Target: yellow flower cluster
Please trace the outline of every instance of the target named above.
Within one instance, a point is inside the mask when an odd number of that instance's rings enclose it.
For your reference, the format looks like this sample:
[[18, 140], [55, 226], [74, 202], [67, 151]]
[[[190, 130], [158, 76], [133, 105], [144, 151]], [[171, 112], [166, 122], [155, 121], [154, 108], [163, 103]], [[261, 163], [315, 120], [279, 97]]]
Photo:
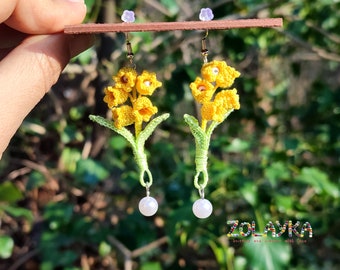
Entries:
[[203, 64], [201, 71], [202, 78], [198, 77], [189, 85], [195, 100], [201, 104], [202, 128], [205, 129], [207, 121], [211, 121], [222, 122], [226, 113], [231, 110], [240, 108], [239, 97], [235, 88], [231, 90], [223, 90], [216, 94], [215, 93], [218, 88], [224, 89], [230, 87], [234, 82], [235, 78], [239, 77], [240, 73], [233, 68], [227, 65], [226, 61], [215, 61], [217, 60]]
[[[158, 108], [152, 104], [151, 100], [147, 97], [153, 94], [156, 89], [163, 84], [157, 80], [155, 73], [143, 71], [141, 75], [138, 75], [135, 69], [128, 67], [124, 67], [118, 71], [117, 75], [112, 77], [115, 83], [114, 86], [109, 86], [104, 89], [105, 93], [104, 101], [112, 111], [113, 118], [115, 127], [119, 129], [128, 125], [135, 124], [135, 132], [137, 136], [141, 130], [143, 122], [148, 122], [152, 116], [158, 112]], [[131, 104], [124, 104], [129, 100]]]

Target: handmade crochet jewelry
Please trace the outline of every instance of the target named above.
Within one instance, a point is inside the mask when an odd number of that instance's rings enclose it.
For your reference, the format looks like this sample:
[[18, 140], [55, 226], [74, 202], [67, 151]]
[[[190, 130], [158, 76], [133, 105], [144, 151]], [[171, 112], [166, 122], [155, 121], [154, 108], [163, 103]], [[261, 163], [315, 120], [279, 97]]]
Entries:
[[[115, 76], [113, 76], [114, 85], [106, 87], [104, 101], [112, 112], [113, 122], [100, 116], [90, 115], [90, 119], [114, 131], [124, 137], [132, 147], [133, 155], [139, 169], [139, 180], [142, 186], [146, 188], [146, 196], [139, 201], [139, 211], [145, 216], [152, 216], [158, 211], [158, 204], [156, 199], [150, 196], [150, 188], [153, 182], [152, 174], [148, 167], [147, 157], [144, 148], [145, 142], [155, 130], [158, 125], [169, 117], [168, 113], [163, 114], [151, 120], [152, 117], [158, 112], [158, 108], [152, 104], [151, 100], [146, 96], [151, 96], [157, 88], [161, 87], [162, 83], [158, 81], [155, 73], [145, 70], [140, 74], [137, 73], [133, 59], [134, 55], [132, 51], [131, 44], [128, 38], [128, 34], [126, 34], [127, 57], [130, 62], [129, 66], [121, 68]], [[125, 10], [122, 16], [122, 20], [127, 23], [134, 23], [134, 12]], [[126, 127], [134, 124], [134, 135]], [[143, 122], [150, 122], [145, 126], [143, 128]]]
[[[239, 97], [235, 88], [228, 90], [236, 78], [241, 74], [232, 67], [228, 66], [225, 61], [215, 61], [208, 62], [207, 58], [208, 54], [206, 43], [206, 39], [208, 35], [208, 30], [202, 40], [202, 48], [201, 52], [203, 60], [203, 65], [201, 69], [201, 77], [196, 77], [195, 81], [190, 84], [191, 92], [196, 102], [200, 103], [200, 116], [201, 122], [193, 116], [185, 114], [184, 119], [188, 125], [195, 140], [196, 152], [195, 157], [196, 173], [194, 177], [194, 185], [198, 190], [200, 198], [194, 202], [192, 209], [195, 216], [199, 218], [207, 218], [212, 214], [213, 207], [210, 201], [205, 198], [204, 190], [207, 185], [209, 178], [207, 167], [208, 161], [208, 153], [210, 140], [213, 130], [229, 116], [232, 111], [240, 108]], [[201, 21], [207, 21], [212, 20], [214, 16], [210, 8], [201, 9], [199, 17]]]

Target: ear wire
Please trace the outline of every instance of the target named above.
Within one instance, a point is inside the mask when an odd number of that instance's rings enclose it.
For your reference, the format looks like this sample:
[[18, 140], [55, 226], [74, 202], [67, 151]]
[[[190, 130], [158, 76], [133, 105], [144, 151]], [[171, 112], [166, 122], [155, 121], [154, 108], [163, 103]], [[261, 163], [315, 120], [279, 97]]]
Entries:
[[207, 57], [208, 55], [208, 50], [206, 44], [206, 40], [208, 36], [208, 30], [206, 30], [205, 36], [202, 38], [201, 43], [201, 53], [203, 60], [204, 63], [207, 63], [208, 61]]
[[[127, 54], [127, 58], [128, 58], [132, 67], [136, 66], [135, 65], [133, 61], [134, 54], [133, 53], [131, 44], [129, 38], [129, 34], [127, 33], [125, 33], [126, 41]], [[135, 15], [133, 11], [128, 10], [124, 10], [123, 14], [122, 14], [121, 18], [124, 23], [133, 23], [135, 20]]]
[[127, 33], [125, 34], [126, 38], [126, 44], [127, 54], [127, 58], [129, 59], [131, 66], [135, 66], [134, 61], [133, 63], [134, 54], [132, 50], [132, 48], [131, 43], [129, 39], [129, 34]]
[[[206, 32], [204, 36], [201, 41], [201, 53], [203, 60], [204, 64], [208, 62], [207, 55], [208, 57], [208, 50], [206, 44], [206, 40], [208, 36], [208, 30], [206, 30]], [[199, 19], [202, 21], [211, 21], [214, 17], [214, 15], [211, 9], [209, 8], [202, 8], [199, 15]]]

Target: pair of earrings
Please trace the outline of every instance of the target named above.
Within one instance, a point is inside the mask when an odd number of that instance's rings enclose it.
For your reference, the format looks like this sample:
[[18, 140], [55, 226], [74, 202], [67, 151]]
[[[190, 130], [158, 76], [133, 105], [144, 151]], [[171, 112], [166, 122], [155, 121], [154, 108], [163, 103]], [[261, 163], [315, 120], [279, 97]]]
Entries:
[[[133, 59], [133, 54], [127, 33], [126, 35], [127, 56], [130, 62], [129, 66], [121, 68], [113, 78], [115, 85], [106, 87], [104, 101], [112, 112], [113, 122], [100, 116], [90, 115], [90, 119], [120, 134], [130, 143], [136, 163], [139, 169], [139, 180], [142, 186], [146, 188], [146, 196], [139, 201], [139, 211], [146, 216], [152, 216], [158, 211], [158, 205], [156, 199], [150, 196], [150, 188], [153, 182], [152, 174], [148, 167], [147, 157], [144, 150], [145, 142], [159, 125], [169, 117], [168, 112], [151, 119], [159, 111], [149, 98], [157, 88], [161, 87], [162, 83], [158, 81], [155, 73], [144, 70], [141, 74], [137, 73]], [[212, 214], [213, 207], [209, 200], [205, 199], [204, 190], [208, 183], [209, 177], [207, 168], [210, 139], [214, 129], [227, 118], [232, 111], [240, 108], [239, 99], [236, 89], [227, 90], [233, 83], [240, 73], [233, 68], [227, 65], [225, 61], [215, 61], [207, 62], [208, 52], [206, 44], [207, 32], [202, 41], [202, 51], [203, 65], [201, 69], [201, 77], [197, 77], [190, 85], [191, 92], [196, 102], [200, 103], [200, 121], [192, 115], [184, 114], [184, 120], [188, 125], [195, 140], [196, 152], [195, 157], [196, 173], [194, 177], [194, 185], [198, 190], [200, 198], [194, 202], [192, 209], [195, 216], [199, 218], [207, 218]], [[203, 21], [209, 21], [213, 19], [213, 14], [210, 8], [202, 9], [198, 18]], [[134, 22], [134, 11], [123, 11], [122, 20], [127, 23]], [[125, 127], [134, 125], [134, 134]], [[144, 121], [149, 123], [143, 127]]]

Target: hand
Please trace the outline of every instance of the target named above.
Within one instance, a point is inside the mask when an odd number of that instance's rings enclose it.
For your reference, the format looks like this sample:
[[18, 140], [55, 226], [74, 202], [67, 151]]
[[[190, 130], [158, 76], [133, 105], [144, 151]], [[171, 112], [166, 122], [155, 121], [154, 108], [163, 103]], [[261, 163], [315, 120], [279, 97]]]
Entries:
[[57, 80], [61, 72], [71, 58], [91, 46], [93, 37], [86, 35], [68, 36], [61, 33], [65, 25], [81, 23], [86, 14], [86, 7], [83, 0], [2, 0], [0, 11], [0, 159], [10, 140], [26, 116]]

